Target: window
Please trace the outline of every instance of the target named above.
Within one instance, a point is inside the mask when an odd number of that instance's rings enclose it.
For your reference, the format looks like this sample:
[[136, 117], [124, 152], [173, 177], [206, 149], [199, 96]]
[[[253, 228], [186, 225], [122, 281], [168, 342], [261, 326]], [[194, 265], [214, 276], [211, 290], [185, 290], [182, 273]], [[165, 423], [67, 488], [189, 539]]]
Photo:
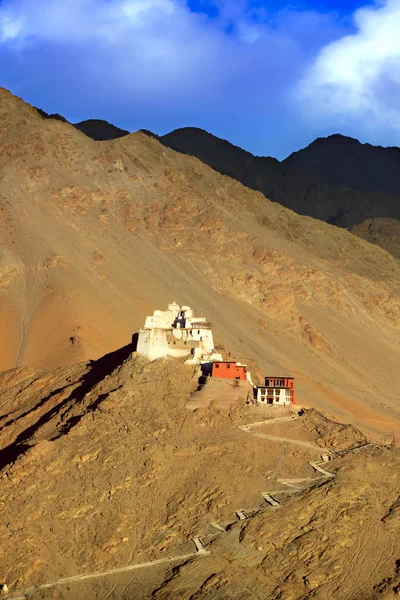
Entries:
[[219, 368], [219, 364], [215, 364], [215, 368]]
[[227, 367], [229, 370], [231, 365], [229, 363], [228, 365], [227, 363]]

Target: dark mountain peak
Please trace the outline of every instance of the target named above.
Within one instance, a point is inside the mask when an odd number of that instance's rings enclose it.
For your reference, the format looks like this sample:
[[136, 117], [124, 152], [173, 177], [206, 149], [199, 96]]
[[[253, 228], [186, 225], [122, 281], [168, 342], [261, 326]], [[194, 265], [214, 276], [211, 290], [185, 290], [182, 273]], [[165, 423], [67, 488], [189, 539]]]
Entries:
[[277, 175], [276, 170], [281, 170], [281, 165], [277, 159], [256, 157], [249, 152], [237, 146], [202, 129], [193, 127], [186, 127], [175, 130], [168, 134], [158, 138], [162, 144], [178, 152], [196, 157], [209, 166], [220, 173], [236, 179], [248, 187], [264, 193], [268, 196], [270, 186], [265, 187], [264, 177], [268, 175], [271, 181], [276, 179]]
[[203, 129], [194, 127], [185, 127], [174, 130], [170, 133], [160, 137], [159, 140], [165, 145], [179, 152], [195, 156], [215, 168], [207, 159], [211, 153], [216, 159], [217, 155], [224, 163], [228, 160], [236, 161], [236, 157], [241, 155], [242, 159], [251, 160], [255, 158], [251, 153], [241, 148], [222, 138], [216, 136]]
[[321, 137], [316, 139], [313, 143], [326, 144], [331, 144], [349, 146], [362, 146], [361, 142], [358, 140], [349, 136], [344, 135], [339, 133], [335, 133], [330, 135], [326, 137]]
[[139, 132], [144, 134], [150, 137], [157, 139], [159, 139], [159, 136], [151, 131], [146, 129], [140, 129]]
[[335, 134], [325, 138], [319, 138], [305, 148], [290, 155], [282, 164], [288, 167], [301, 169], [317, 176], [330, 185], [339, 186], [365, 192], [373, 192], [400, 193], [400, 149], [393, 147], [386, 148], [361, 143], [356, 139], [339, 134]]
[[196, 127], [182, 127], [177, 129], [161, 137], [169, 137], [174, 136], [189, 137], [193, 136], [202, 137], [211, 137], [222, 142], [227, 142], [204, 129]]
[[121, 129], [104, 120], [96, 119], [91, 119], [76, 123], [73, 126], [89, 137], [97, 141], [101, 141], [110, 140], [123, 137], [129, 135], [129, 131]]
[[[101, 141], [110, 140], [123, 137], [130, 134], [130, 132], [117, 127], [104, 120], [98, 119], [88, 119], [75, 124], [71, 123], [74, 127], [89, 137], [96, 141]], [[43, 119], [53, 119], [68, 123], [70, 122], [60, 114], [49, 114], [42, 109], [36, 107], [36, 110]]]

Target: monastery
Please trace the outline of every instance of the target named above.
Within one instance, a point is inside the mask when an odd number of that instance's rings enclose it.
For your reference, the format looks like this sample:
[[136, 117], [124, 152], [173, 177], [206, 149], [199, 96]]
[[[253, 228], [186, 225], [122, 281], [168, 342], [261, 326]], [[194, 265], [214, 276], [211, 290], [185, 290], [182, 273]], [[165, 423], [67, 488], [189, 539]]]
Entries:
[[212, 332], [212, 324], [206, 321], [206, 317], [194, 317], [192, 309], [188, 306], [181, 306], [174, 302], [168, 306], [168, 311], [155, 310], [153, 316], [146, 317], [145, 326], [139, 333], [137, 351], [152, 360], [169, 356], [174, 357], [189, 357], [186, 362], [190, 364], [211, 363], [215, 360], [222, 361], [222, 355], [214, 352], [214, 344]]
[[209, 376], [213, 380], [234, 380], [238, 384], [248, 385], [254, 397], [256, 403], [262, 405], [289, 405], [294, 403], [294, 379], [286, 377], [266, 377], [264, 386], [255, 386], [252, 381], [251, 375], [246, 366], [241, 363], [230, 360], [224, 360], [221, 354], [215, 352], [212, 330], [212, 323], [208, 322], [205, 317], [195, 317], [192, 309], [188, 306], [183, 306], [173, 302], [166, 311], [155, 310], [153, 315], [146, 318], [144, 329], [140, 330], [138, 339], [137, 352], [145, 356], [151, 361], [162, 358], [171, 357], [187, 357], [186, 364], [201, 364], [203, 375]]

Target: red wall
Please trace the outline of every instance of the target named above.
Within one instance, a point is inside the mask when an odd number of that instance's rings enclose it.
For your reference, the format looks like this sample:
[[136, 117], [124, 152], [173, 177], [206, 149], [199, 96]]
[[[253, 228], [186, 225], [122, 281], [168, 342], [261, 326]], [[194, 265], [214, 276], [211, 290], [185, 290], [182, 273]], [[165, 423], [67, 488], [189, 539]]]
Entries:
[[246, 373], [247, 371], [245, 366], [237, 366], [235, 362], [226, 363], [224, 362], [214, 362], [212, 366], [212, 377], [221, 378], [235, 379], [246, 380]]

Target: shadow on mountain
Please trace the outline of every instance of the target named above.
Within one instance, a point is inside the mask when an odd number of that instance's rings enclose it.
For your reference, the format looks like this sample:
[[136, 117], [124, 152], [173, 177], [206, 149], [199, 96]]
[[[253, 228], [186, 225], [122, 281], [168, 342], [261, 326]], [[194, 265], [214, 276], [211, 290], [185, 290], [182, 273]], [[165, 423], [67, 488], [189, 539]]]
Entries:
[[[107, 354], [99, 359], [88, 362], [88, 371], [82, 378], [79, 385], [66, 397], [55, 404], [51, 401], [63, 392], [67, 386], [56, 389], [44, 398], [29, 412], [33, 412], [49, 403], [52, 406], [31, 425], [18, 434], [13, 442], [0, 451], [0, 469], [11, 464], [28, 451], [33, 446], [28, 443], [38, 430], [49, 422], [57, 415], [60, 424], [56, 435], [51, 436], [49, 440], [53, 441], [66, 434], [87, 414], [94, 411], [109, 394], [123, 386], [119, 384], [113, 385], [102, 394], [93, 394], [93, 398], [87, 397], [94, 389], [100, 383], [122, 366], [136, 349], [137, 339], [133, 336], [133, 342], [113, 352]], [[17, 419], [10, 421], [5, 425], [12, 425]], [[26, 417], [30, 413], [25, 413], [18, 418]], [[77, 414], [68, 416], [71, 411]]]

